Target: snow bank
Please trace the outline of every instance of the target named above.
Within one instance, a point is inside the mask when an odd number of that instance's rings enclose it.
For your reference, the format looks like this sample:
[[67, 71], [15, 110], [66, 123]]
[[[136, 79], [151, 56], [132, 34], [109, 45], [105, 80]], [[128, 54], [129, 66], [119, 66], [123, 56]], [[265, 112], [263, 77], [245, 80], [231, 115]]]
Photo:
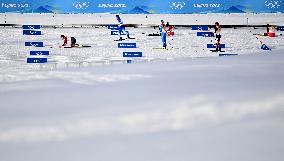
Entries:
[[[163, 19], [167, 22], [168, 21], [175, 25], [208, 25], [213, 24], [217, 21], [224, 25], [247, 25], [247, 19], [249, 25], [263, 25], [267, 23], [277, 25], [284, 25], [284, 17], [282, 13], [260, 14], [252, 14], [245, 13], [247, 14], [133, 14], [129, 14], [121, 15], [121, 17], [126, 24], [159, 25], [161, 19]], [[33, 24], [50, 25], [54, 25], [91, 24], [115, 24], [116, 22], [115, 15], [109, 14], [18, 14], [10, 13], [8, 14], [0, 14], [0, 23], [4, 23], [2, 18], [6, 15], [7, 24]]]
[[[278, 161], [282, 159], [283, 135], [284, 89], [282, 84], [284, 80], [283, 65], [283, 50], [263, 54], [254, 54], [229, 57], [220, 57], [204, 58], [167, 62], [117, 65], [82, 68], [75, 68], [51, 71], [34, 71], [34, 73], [22, 73], [27, 79], [4, 82], [0, 83], [0, 97], [1, 101], [0, 114], [0, 153], [2, 158], [9, 161], [15, 161], [21, 159], [33, 161], [38, 160], [71, 160], [77, 158], [88, 160], [100, 159], [105, 160], [133, 160], [142, 154], [146, 160], [164, 160], [169, 161], [175, 158], [184, 161], [192, 157], [196, 160], [205, 161], [209, 159], [204, 153], [209, 154], [211, 159], [224, 161], [229, 159], [236, 161], [241, 157], [243, 161], [258, 160], [264, 161], [268, 158]], [[110, 152], [116, 156], [108, 155]], [[47, 152], [53, 154], [47, 156]], [[130, 151], [131, 155], [126, 154]]]

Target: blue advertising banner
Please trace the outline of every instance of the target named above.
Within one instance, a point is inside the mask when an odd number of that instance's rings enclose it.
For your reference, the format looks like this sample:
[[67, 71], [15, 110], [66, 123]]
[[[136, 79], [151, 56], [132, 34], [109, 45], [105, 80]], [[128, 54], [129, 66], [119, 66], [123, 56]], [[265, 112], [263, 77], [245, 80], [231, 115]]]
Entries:
[[0, 13], [12, 12], [25, 13], [110, 13], [117, 14], [115, 13], [126, 14], [180, 14], [203, 13], [269, 13], [284, 12], [284, 0], [39, 0], [1, 0], [0, 5]]
[[197, 32], [197, 36], [208, 37], [214, 37], [214, 33], [212, 32]]
[[123, 57], [142, 57], [142, 52], [123, 52]]
[[47, 63], [47, 58], [27, 58], [27, 63]]
[[118, 48], [136, 48], [136, 43], [118, 43]]
[[25, 46], [29, 46], [38, 47], [44, 47], [43, 42], [25, 42]]
[[40, 30], [41, 28], [41, 26], [39, 25], [23, 25], [22, 27], [23, 29], [32, 30]]
[[209, 29], [209, 27], [207, 26], [192, 26], [192, 30], [197, 30], [204, 31], [208, 31]]
[[[114, 30], [112, 32], [111, 30], [111, 35], [119, 35], [118, 31], [119, 32], [120, 31]], [[121, 32], [121, 35], [126, 35], [126, 33], [125, 32]], [[126, 32], [127, 32], [127, 31], [126, 30]]]
[[[207, 44], [207, 48], [216, 48], [216, 44]], [[222, 48], [225, 48], [225, 44], [220, 44], [221, 49]]]
[[120, 27], [116, 25], [108, 25], [108, 29], [113, 30], [119, 30]]
[[30, 51], [30, 55], [34, 55], [38, 56], [43, 55], [47, 55], [45, 56], [49, 55], [49, 51]]
[[278, 26], [277, 29], [277, 31], [284, 31], [284, 26]]
[[41, 31], [35, 30], [23, 30], [23, 35], [41, 35]]

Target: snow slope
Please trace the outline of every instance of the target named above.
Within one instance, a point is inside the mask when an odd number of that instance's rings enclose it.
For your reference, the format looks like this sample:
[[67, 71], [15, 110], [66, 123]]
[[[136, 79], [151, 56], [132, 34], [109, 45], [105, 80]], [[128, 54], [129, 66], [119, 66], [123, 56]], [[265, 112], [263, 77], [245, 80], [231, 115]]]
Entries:
[[[131, 24], [154, 25], [159, 25], [161, 19], [164, 19], [167, 23], [167, 21], [174, 25], [208, 25], [213, 24], [217, 21], [224, 25], [247, 25], [247, 19], [249, 25], [262, 25], [267, 23], [277, 25], [283, 25], [284, 21], [284, 13], [256, 14], [252, 13], [238, 14], [215, 14], [210, 14], [124, 14], [120, 16], [126, 24]], [[4, 14], [0, 14], [0, 21], [6, 14], [7, 24], [30, 24], [53, 25], [64, 25], [69, 26], [73, 24], [111, 24], [116, 23], [115, 15], [111, 14], [18, 14], [12, 13]], [[0, 23], [4, 23], [3, 20]]]
[[24, 72], [18, 74], [25, 76], [26, 80], [6, 82], [0, 84], [0, 97], [1, 101], [0, 116], [0, 155], [3, 160], [10, 161], [27, 160], [31, 161], [92, 160], [101, 160], [105, 161], [114, 160], [122, 161], [135, 160], [158, 160], [169, 161], [173, 160], [186, 161], [191, 160], [206, 161], [210, 160], [227, 161], [249, 161], [253, 160], [264, 161], [270, 160], [281, 161], [283, 157], [283, 133], [284, 95], [283, 50], [267, 53], [261, 53], [231, 57], [220, 57], [187, 59], [168, 62], [116, 65], [85, 68], [72, 68], [63, 70]]
[[[129, 51], [142, 51], [145, 57], [133, 60], [132, 64], [126, 64], [126, 59], [122, 58], [122, 52], [127, 50], [117, 48], [116, 36], [111, 36], [110, 31], [105, 28], [43, 28], [43, 36], [22, 36], [22, 28], [0, 27], [0, 38], [0, 152], [1, 160], [10, 161], [26, 160], [31, 161], [83, 161], [99, 160], [104, 161], [160, 161], [229, 161], [282, 161], [284, 146], [283, 138], [284, 132], [283, 118], [284, 112], [284, 69], [284, 43], [282, 33], [278, 32], [275, 38], [260, 37], [261, 41], [271, 47], [273, 51], [261, 51], [259, 42], [253, 34], [262, 34], [266, 28], [250, 28], [222, 29], [222, 41], [227, 44], [226, 53], [240, 54], [239, 56], [219, 57], [217, 53], [212, 53], [205, 48], [207, 43], [211, 43], [212, 38], [198, 38], [195, 32], [187, 28], [179, 28], [175, 30], [174, 49], [165, 51], [152, 49], [161, 46], [160, 37], [150, 37], [145, 35], [152, 33], [156, 33], [158, 29], [148, 28], [127, 28], [136, 39], [128, 42], [137, 42], [138, 48]], [[62, 21], [52, 21], [50, 15], [18, 15], [8, 14], [15, 19], [9, 19], [9, 23], [38, 23], [71, 25], [74, 21], [84, 24], [99, 15], [55, 15], [54, 19], [61, 17]], [[27, 64], [26, 59], [30, 50], [41, 50], [30, 47], [24, 47], [24, 41], [43, 41], [47, 45], [42, 49], [50, 51], [49, 64]], [[204, 16], [203, 22], [208, 23], [208, 16], [222, 19], [222, 24], [244, 24], [246, 19], [244, 15], [212, 15], [183, 15], [187, 17]], [[61, 42], [59, 38], [61, 34], [76, 37], [79, 44], [92, 45], [92, 48], [58, 49]], [[256, 25], [269, 23], [282, 24], [283, 16], [277, 14], [257, 15]], [[191, 24], [184, 21], [182, 14], [167, 18], [171, 22], [181, 24]], [[143, 24], [158, 24], [161, 17], [149, 15], [147, 23], [144, 19]], [[102, 15], [100, 24], [115, 22], [112, 15]], [[136, 17], [125, 17], [125, 21], [140, 22]], [[210, 24], [214, 23], [215, 19], [210, 19]]]
[[[110, 36], [111, 31], [106, 28], [42, 28], [43, 35], [39, 36], [22, 36], [22, 28], [5, 28], [0, 28], [1, 35], [6, 38], [1, 39], [0, 54], [0, 74], [1, 72], [0, 81], [7, 78], [3, 74], [7, 73], [11, 75], [14, 72], [19, 72], [34, 70], [50, 70], [59, 68], [78, 67], [125, 63], [127, 60], [122, 57], [122, 53], [126, 51], [138, 51], [143, 52], [143, 58], [133, 60], [140, 62], [148, 62], [165, 61], [179, 59], [199, 57], [207, 57], [218, 56], [218, 53], [212, 53], [206, 48], [208, 43], [214, 44], [216, 39], [212, 38], [197, 37], [196, 32], [188, 28], [176, 28], [173, 41], [168, 39], [168, 43], [172, 43], [174, 48], [169, 44], [170, 50], [158, 50], [153, 48], [161, 47], [161, 38], [158, 36], [147, 36], [148, 34], [157, 33], [159, 29], [149, 28], [128, 28], [131, 36], [137, 38], [134, 40], [127, 40], [123, 42], [136, 42], [138, 48], [134, 49], [118, 49], [118, 42], [112, 41], [119, 38], [116, 36]], [[263, 28], [248, 28], [226, 29], [222, 29], [222, 43], [226, 44], [226, 53], [239, 54], [245, 54], [257, 52], [265, 52], [260, 50], [260, 40], [274, 50], [284, 49], [284, 36], [280, 36], [284, 32], [277, 32], [277, 37], [273, 38], [261, 37], [257, 41], [255, 34], [261, 34], [267, 29]], [[30, 50], [46, 50], [51, 52], [48, 58], [49, 63], [40, 65], [28, 64], [26, 62]], [[60, 37], [61, 34], [76, 37], [78, 43], [92, 46], [91, 48], [67, 49], [57, 47], [63, 43]], [[24, 43], [28, 41], [42, 41], [47, 46], [43, 48], [25, 47]]]
[[[173, 45], [174, 49], [166, 51], [152, 49], [162, 46], [160, 37], [150, 37], [145, 35], [159, 32], [157, 29], [147, 27], [141, 28], [127, 28], [132, 36], [137, 39], [124, 42], [137, 42], [138, 49], [117, 49], [117, 42], [112, 41], [119, 37], [110, 35], [110, 30], [103, 27], [99, 28], [91, 27], [91, 24], [117, 24], [114, 15], [108, 14], [71, 14], [67, 15], [61, 14], [0, 14], [0, 23], [5, 24], [3, 20], [7, 20], [7, 24], [23, 24], [62, 25], [65, 27], [78, 26], [75, 28], [42, 28], [43, 35], [39, 36], [22, 36], [22, 28], [1, 27], [0, 30], [1, 37], [0, 42], [2, 45], [0, 47], [0, 70], [1, 76], [0, 81], [8, 78], [2, 77], [5, 72], [12, 74], [12, 71], [18, 72], [34, 70], [50, 70], [59, 68], [74, 67], [90, 66], [106, 64], [124, 63], [127, 61], [122, 58], [122, 52], [127, 51], [139, 51], [143, 52], [143, 58], [137, 61], [141, 62], [173, 60], [195, 57], [205, 57], [218, 56], [218, 54], [210, 52], [206, 47], [207, 44], [215, 42], [214, 38], [201, 38], [196, 36], [196, 31], [193, 31], [189, 28], [179, 28], [175, 29], [175, 35], [172, 42], [168, 39]], [[248, 25], [264, 25], [268, 23], [281, 26], [284, 22], [284, 14], [276, 13], [274, 14], [210, 14], [162, 15], [151, 14], [149, 15], [120, 15], [125, 23], [145, 25], [158, 25], [161, 18], [175, 25], [191, 25], [214, 24], [215, 21], [219, 21], [223, 25], [247, 25], [247, 18], [249, 18]], [[226, 53], [239, 54], [245, 54], [259, 52], [260, 43], [254, 34], [262, 34], [267, 30], [264, 28], [239, 28], [235, 29], [222, 29], [222, 43], [226, 44]], [[26, 63], [26, 59], [29, 55], [29, 50], [50, 50], [49, 63], [42, 65], [31, 65]], [[61, 49], [57, 47], [63, 43], [60, 39], [60, 34], [76, 37], [78, 43], [92, 46], [92, 48], [76, 49]], [[273, 38], [260, 37], [260, 40], [273, 49], [283, 49], [284, 44], [284, 40], [283, 32], [277, 32], [277, 37]], [[46, 46], [44, 49], [36, 49], [23, 46], [25, 41], [43, 41]], [[81, 29], [80, 25], [85, 26]]]

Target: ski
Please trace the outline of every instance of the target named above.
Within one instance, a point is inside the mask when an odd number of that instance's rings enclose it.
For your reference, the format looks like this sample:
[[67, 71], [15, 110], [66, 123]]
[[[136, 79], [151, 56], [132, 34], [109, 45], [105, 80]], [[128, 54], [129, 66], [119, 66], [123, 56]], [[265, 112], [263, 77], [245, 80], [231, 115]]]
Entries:
[[214, 52], [226, 52], [224, 51], [212, 50], [209, 51]]

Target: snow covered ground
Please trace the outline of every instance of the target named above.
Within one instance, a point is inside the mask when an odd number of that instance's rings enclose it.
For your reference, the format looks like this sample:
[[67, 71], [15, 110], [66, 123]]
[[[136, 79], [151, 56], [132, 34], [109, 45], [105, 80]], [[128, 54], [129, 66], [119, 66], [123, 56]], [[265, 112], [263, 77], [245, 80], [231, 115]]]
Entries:
[[[150, 37], [145, 35], [152, 33], [156, 33], [158, 29], [148, 28], [127, 28], [135, 39], [129, 41], [137, 43], [138, 48], [126, 51], [142, 51], [144, 56], [127, 64], [121, 53], [126, 50], [117, 48], [116, 36], [112, 36], [107, 28], [43, 28], [43, 36], [22, 36], [22, 28], [0, 27], [0, 103], [0, 160], [11, 161], [27, 160], [32, 161], [77, 161], [81, 160], [122, 161], [220, 161], [282, 161], [284, 146], [283, 138], [284, 134], [284, 72], [284, 43], [282, 33], [278, 32], [275, 38], [260, 37], [261, 41], [271, 47], [273, 51], [263, 51], [259, 49], [260, 44], [253, 34], [263, 34], [265, 28], [249, 28], [223, 29], [222, 40], [227, 46], [225, 53], [240, 54], [236, 56], [219, 57], [217, 53], [211, 53], [205, 46], [215, 39], [197, 37], [195, 32], [187, 28], [179, 28], [175, 29], [174, 48], [169, 50], [157, 50], [152, 48], [161, 46], [160, 37]], [[49, 63], [38, 65], [25, 63], [30, 50], [42, 50], [31, 47], [24, 47], [24, 41], [43, 41], [47, 45], [42, 49], [50, 51]], [[61, 42], [59, 37], [63, 33], [77, 38], [78, 43], [93, 46], [90, 48], [78, 48], [66, 49], [58, 48]], [[261, 25], [271, 22], [271, 15], [281, 25], [283, 17], [272, 14], [263, 16], [262, 23], [255, 21]], [[29, 20], [29, 15], [26, 20], [19, 17], [18, 22]], [[156, 17], [155, 21], [159, 22], [160, 17]], [[230, 15], [221, 15], [223, 18]], [[110, 22], [105, 18], [106, 24]]]
[[[136, 42], [138, 47], [134, 49], [121, 49], [117, 47], [118, 42], [113, 41], [119, 37], [110, 35], [111, 31], [106, 28], [55, 28], [42, 28], [43, 35], [39, 36], [23, 36], [21, 28], [2, 27], [0, 30], [2, 36], [0, 50], [0, 74], [1, 72], [0, 81], [7, 78], [3, 74], [8, 73], [10, 76], [13, 71], [18, 72], [33, 70], [47, 70], [59, 68], [91, 66], [106, 64], [124, 63], [127, 61], [122, 56], [123, 51], [138, 51], [143, 52], [143, 58], [134, 60], [141, 62], [150, 62], [161, 61], [198, 57], [205, 57], [218, 56], [218, 53], [213, 53], [207, 48], [207, 44], [211, 44], [215, 43], [215, 38], [197, 37], [196, 32], [188, 28], [176, 28], [173, 42], [169, 37], [168, 42], [172, 43], [174, 48], [167, 50], [158, 50], [153, 48], [161, 47], [161, 38], [158, 36], [147, 36], [148, 34], [157, 33], [157, 29], [151, 28], [128, 28], [131, 36], [137, 38], [134, 40], [127, 40], [122, 42]], [[222, 32], [222, 41], [226, 46], [225, 53], [242, 54], [261, 52], [260, 47], [260, 40], [266, 44], [274, 50], [280, 49], [284, 49], [284, 37], [281, 32], [277, 33], [277, 37], [273, 38], [261, 37], [259, 41], [254, 34], [262, 34], [267, 29], [263, 28], [239, 28], [235, 29], [231, 28], [224, 28]], [[29, 50], [47, 50], [51, 52], [48, 58], [49, 63], [40, 65], [30, 64], [26, 64], [26, 59], [29, 55]], [[79, 44], [91, 45], [91, 48], [62, 49], [57, 47], [63, 43], [59, 36], [62, 34], [75, 37]], [[46, 47], [42, 48], [27, 47], [23, 46], [25, 41], [43, 41]]]
[[283, 50], [269, 53], [261, 53], [229, 57], [221, 57], [201, 58], [168, 62], [117, 65], [82, 68], [73, 68], [51, 71], [25, 72], [19, 73], [25, 80], [0, 83], [1, 110], [0, 115], [0, 150], [1, 160], [10, 161], [27, 160], [31, 161], [94, 160], [142, 161], [146, 160], [181, 161], [195, 160], [202, 161], [214, 160], [223, 161], [250, 161], [254, 160], [261, 161], [282, 161], [284, 146], [283, 138], [284, 132], [283, 120], [284, 110], [284, 95]]
[[[262, 25], [267, 23], [277, 25], [283, 25], [284, 21], [284, 13], [263, 13], [259, 14], [249, 13], [243, 14], [124, 14], [120, 16], [126, 24], [158, 25], [161, 19], [168, 21], [175, 25], [207, 25], [212, 24], [217, 21], [224, 25], [248, 25]], [[69, 26], [73, 24], [111, 24], [116, 23], [115, 15], [111, 14], [53, 14], [32, 14], [0, 13], [0, 23], [4, 23], [5, 19], [7, 24], [29, 24], [54, 25], [65, 25]]]

